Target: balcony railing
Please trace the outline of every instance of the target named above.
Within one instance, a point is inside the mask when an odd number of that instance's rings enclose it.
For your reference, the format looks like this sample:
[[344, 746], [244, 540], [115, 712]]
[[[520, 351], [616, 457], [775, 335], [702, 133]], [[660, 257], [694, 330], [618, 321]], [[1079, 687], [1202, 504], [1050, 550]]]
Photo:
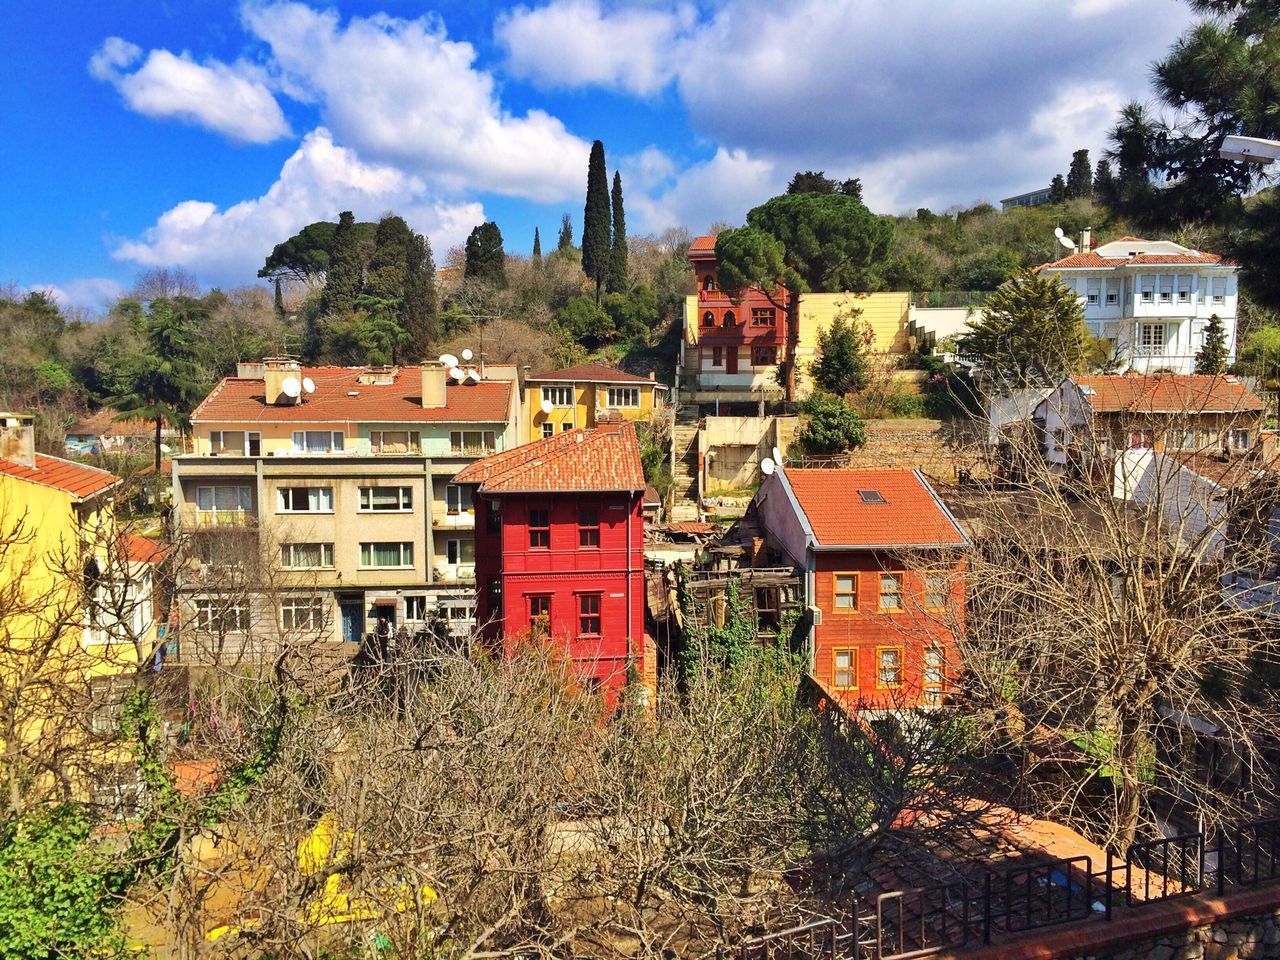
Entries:
[[457, 511], [433, 511], [432, 518], [433, 527], [453, 529], [475, 529], [475, 517], [474, 508]]
[[230, 510], [195, 510], [195, 517], [196, 527], [219, 527], [223, 526], [242, 527], [254, 524], [257, 518], [255, 513], [250, 511]]

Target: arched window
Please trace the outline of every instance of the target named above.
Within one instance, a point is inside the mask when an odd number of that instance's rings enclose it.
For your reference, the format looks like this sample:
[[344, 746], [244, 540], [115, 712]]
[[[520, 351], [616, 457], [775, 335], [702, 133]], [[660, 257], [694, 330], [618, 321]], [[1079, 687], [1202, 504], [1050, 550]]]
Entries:
[[716, 285], [714, 277], [712, 274], [706, 274], [703, 279], [703, 287], [704, 291], [716, 291]]
[[736, 325], [736, 317], [733, 311], [731, 310], [725, 312], [723, 319], [723, 326], [727, 328]]
[[712, 311], [705, 311], [702, 317], [702, 322], [704, 326], [714, 326], [714, 315]]

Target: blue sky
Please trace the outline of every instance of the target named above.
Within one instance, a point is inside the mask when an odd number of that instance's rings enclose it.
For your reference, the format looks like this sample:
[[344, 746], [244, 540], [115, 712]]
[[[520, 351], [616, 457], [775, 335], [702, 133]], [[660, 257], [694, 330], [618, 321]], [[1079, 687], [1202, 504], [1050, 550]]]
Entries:
[[9, 1], [0, 42], [0, 282], [54, 290], [68, 302], [95, 309], [149, 266], [183, 266], [209, 285], [249, 285], [270, 247], [307, 223], [351, 208], [363, 219], [394, 209], [431, 238], [438, 262], [483, 218], [498, 221], [511, 252], [528, 252], [535, 224], [552, 243], [563, 211], [580, 224], [589, 143], [604, 140], [610, 169], [622, 170], [631, 232], [648, 233], [679, 225], [699, 232], [715, 221], [739, 222], [748, 209], [777, 192], [797, 168], [862, 178], [867, 204], [882, 213], [993, 200], [1047, 183], [1079, 146], [1098, 156], [1120, 103], [1149, 97], [1148, 70], [1192, 20], [1180, 0], [673, 0], [535, 0], [517, 5], [477, 0], [348, 0], [334, 6], [300, 0]]

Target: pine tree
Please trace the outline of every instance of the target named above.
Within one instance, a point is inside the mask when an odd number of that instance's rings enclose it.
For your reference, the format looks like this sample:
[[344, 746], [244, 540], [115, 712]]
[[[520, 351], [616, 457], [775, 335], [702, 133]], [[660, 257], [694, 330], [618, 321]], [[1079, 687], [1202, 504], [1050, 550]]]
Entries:
[[567, 213], [562, 214], [562, 221], [558, 237], [557, 250], [561, 251], [573, 249], [573, 233], [570, 215]]
[[1228, 353], [1224, 326], [1218, 314], [1212, 314], [1206, 327], [1204, 344], [1195, 357], [1195, 374], [1220, 375], [1226, 372]]
[[1087, 148], [1074, 151], [1065, 185], [1067, 198], [1090, 198], [1093, 192], [1092, 171]]
[[532, 252], [532, 260], [536, 266], [541, 266], [542, 253], [539, 230], [536, 226]]
[[502, 234], [496, 223], [492, 221], [487, 221], [473, 229], [466, 242], [465, 251], [465, 277], [483, 280], [500, 289], [505, 288], [507, 284], [505, 265], [505, 253]]
[[609, 274], [611, 258], [611, 218], [609, 188], [603, 142], [595, 140], [590, 153], [583, 224], [582, 247], [582, 267], [587, 277], [595, 283], [595, 299], [599, 304], [602, 287]]
[[1062, 204], [1067, 198], [1067, 190], [1065, 181], [1062, 175], [1058, 174], [1051, 180], [1049, 202], [1052, 204]]
[[356, 235], [354, 214], [350, 211], [343, 211], [340, 216], [335, 236], [334, 247], [322, 297], [323, 312], [330, 315], [348, 316], [354, 309], [361, 287], [361, 264]]
[[1093, 194], [1096, 202], [1108, 204], [1113, 202], [1115, 194], [1115, 181], [1109, 160], [1103, 157], [1097, 163], [1093, 178]]
[[429, 240], [425, 236], [414, 233], [405, 246], [405, 282], [401, 313], [401, 325], [407, 337], [405, 352], [408, 360], [419, 360], [426, 356], [428, 348], [437, 335], [438, 323], [438, 302], [435, 284], [435, 269]]
[[612, 241], [608, 288], [612, 292], [624, 292], [628, 287], [628, 254], [622, 186], [620, 173], [615, 171], [611, 196], [612, 212]]

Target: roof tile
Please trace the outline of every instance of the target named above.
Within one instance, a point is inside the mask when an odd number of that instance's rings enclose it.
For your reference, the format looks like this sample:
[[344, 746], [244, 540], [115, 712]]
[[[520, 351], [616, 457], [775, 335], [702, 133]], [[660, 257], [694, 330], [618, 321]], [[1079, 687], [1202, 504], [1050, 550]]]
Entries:
[[1204, 413], [1215, 412], [1238, 413], [1264, 411], [1265, 405], [1240, 379], [1230, 376], [1183, 375], [1126, 375], [1078, 376], [1070, 379], [1084, 390], [1095, 413]]
[[646, 486], [638, 441], [633, 424], [625, 422], [614, 427], [590, 430], [574, 429], [476, 461], [463, 469], [454, 478], [453, 483], [478, 483], [481, 493], [524, 492], [530, 491], [563, 492], [629, 490], [642, 491]]
[[529, 377], [530, 382], [547, 380], [604, 383], [634, 383], [655, 384], [647, 377], [630, 373], [599, 363], [589, 363], [561, 369], [548, 371]]
[[0, 459], [0, 474], [13, 477], [64, 491], [79, 499], [92, 496], [121, 482], [120, 478], [104, 470], [57, 457], [36, 453], [34, 468], [11, 460]]
[[[806, 516], [820, 545], [860, 547], [959, 546], [967, 542], [966, 535], [919, 471], [902, 469], [863, 470], [859, 469], [786, 469], [784, 476]], [[861, 490], [876, 490], [886, 502], [867, 503], [858, 495]]]

